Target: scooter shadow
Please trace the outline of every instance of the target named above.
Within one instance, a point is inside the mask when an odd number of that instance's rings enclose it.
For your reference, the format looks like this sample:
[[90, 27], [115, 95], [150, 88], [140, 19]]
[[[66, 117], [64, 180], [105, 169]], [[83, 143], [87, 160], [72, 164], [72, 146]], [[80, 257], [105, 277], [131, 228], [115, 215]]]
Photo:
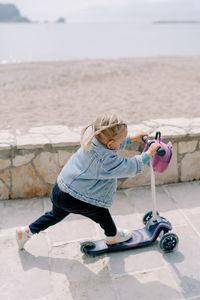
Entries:
[[[173, 278], [171, 275], [171, 271], [166, 272], [165, 264], [163, 261], [162, 252], [159, 246], [159, 240], [156, 240], [153, 244], [146, 246], [129, 249], [103, 254], [99, 254], [94, 257], [101, 259], [102, 256], [108, 258], [108, 267], [110, 270], [114, 285], [118, 295], [118, 299], [122, 300], [145, 299], [164, 299], [168, 300], [175, 299], [183, 299], [179, 289], [178, 284], [174, 284], [170, 285], [169, 282], [173, 283]], [[92, 257], [83, 253], [83, 260], [85, 264], [89, 264], [93, 262], [89, 259]], [[169, 253], [173, 258], [176, 251]]]

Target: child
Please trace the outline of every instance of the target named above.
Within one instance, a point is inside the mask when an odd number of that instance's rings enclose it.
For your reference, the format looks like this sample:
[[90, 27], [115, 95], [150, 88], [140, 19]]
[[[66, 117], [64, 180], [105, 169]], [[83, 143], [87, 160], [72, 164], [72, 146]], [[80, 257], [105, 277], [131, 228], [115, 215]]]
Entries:
[[[52, 210], [47, 212], [38, 219], [28, 226], [23, 227], [16, 229], [16, 238], [20, 249], [22, 249], [31, 236], [59, 222], [71, 213], [82, 215], [89, 218], [99, 224], [104, 231], [106, 242], [109, 245], [123, 242], [131, 239], [131, 231], [117, 228], [108, 209], [112, 204], [117, 185], [117, 178], [134, 176], [142, 171], [145, 165], [156, 152], [159, 147], [161, 147], [159, 143], [153, 143], [146, 153], [129, 158], [119, 157], [116, 150], [122, 149], [128, 144], [134, 141], [138, 141], [143, 143], [142, 137], [148, 134], [142, 133], [132, 137], [127, 136], [127, 125], [115, 115], [104, 115], [96, 119], [95, 122], [83, 129], [81, 137], [81, 146], [77, 152], [72, 156], [63, 168], [57, 179], [52, 191], [51, 199], [52, 203]], [[88, 137], [87, 132], [89, 127], [92, 127], [92, 132]]]

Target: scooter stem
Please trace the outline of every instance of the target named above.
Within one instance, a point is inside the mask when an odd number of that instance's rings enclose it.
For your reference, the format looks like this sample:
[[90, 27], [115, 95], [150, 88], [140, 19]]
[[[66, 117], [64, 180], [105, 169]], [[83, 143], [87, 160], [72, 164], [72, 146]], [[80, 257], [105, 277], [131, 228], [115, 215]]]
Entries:
[[153, 221], [156, 221], [157, 219], [157, 208], [156, 199], [155, 184], [155, 176], [152, 165], [152, 160], [150, 160], [150, 169], [151, 185], [152, 201], [153, 207], [152, 211], [153, 215]]

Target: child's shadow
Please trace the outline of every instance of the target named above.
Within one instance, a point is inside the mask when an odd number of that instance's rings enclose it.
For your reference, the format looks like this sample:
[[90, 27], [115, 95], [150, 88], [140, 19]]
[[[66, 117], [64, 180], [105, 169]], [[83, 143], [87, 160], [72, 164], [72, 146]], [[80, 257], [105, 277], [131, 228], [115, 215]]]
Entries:
[[[96, 289], [97, 295], [99, 291], [100, 296], [96, 298], [99, 299], [103, 297], [104, 293], [101, 286], [109, 285], [109, 271], [106, 265], [100, 265], [100, 267], [95, 267], [90, 270], [86, 265], [94, 263], [99, 260], [103, 260], [103, 256], [99, 257], [86, 257], [84, 254], [84, 264], [75, 259], [71, 259], [60, 257], [39, 256], [35, 256], [29, 252], [25, 250], [19, 251], [19, 255], [22, 266], [25, 272], [35, 268], [49, 271], [50, 289], [49, 294], [56, 298], [56, 297], [65, 296], [70, 294], [70, 298], [77, 300], [84, 299], [93, 299], [94, 291], [91, 293], [92, 289]], [[46, 296], [41, 289], [41, 293], [40, 297]], [[68, 288], [69, 292], [66, 292]], [[93, 296], [89, 295], [93, 293]], [[100, 285], [101, 287], [101, 292], [100, 289]], [[38, 296], [38, 290], [37, 293]]]
[[[83, 254], [83, 263], [75, 259], [71, 259], [59, 257], [35, 256], [25, 250], [23, 251], [19, 251], [19, 254], [24, 271], [36, 268], [43, 270], [49, 270], [52, 289], [51, 293], [56, 297], [62, 290], [66, 289], [67, 283], [68, 281], [68, 288], [73, 300], [87, 299], [89, 300], [94, 298], [99, 299], [106, 297], [108, 294], [110, 300], [115, 299], [132, 300], [134, 294], [136, 300], [137, 298], [144, 299], [156, 299], [158, 296], [160, 291], [168, 295], [168, 299], [176, 298], [180, 295], [177, 290], [162, 282], [154, 279], [148, 281], [144, 280], [146, 275], [142, 272], [137, 274], [129, 274], [125, 269], [125, 259], [130, 255], [138, 255], [131, 251], [123, 252], [123, 255], [118, 255], [117, 263], [120, 264], [120, 274], [114, 274], [112, 270], [112, 264], [116, 262], [116, 259], [112, 253], [108, 255], [109, 259], [108, 262], [103, 261], [102, 264], [98, 264], [100, 260], [104, 260], [105, 256], [101, 255], [94, 257], [89, 257]], [[98, 263], [93, 268], [92, 264]], [[139, 249], [142, 251], [151, 251], [149, 250], [145, 250]], [[60, 276], [59, 274], [63, 274], [65, 276]], [[55, 289], [54, 285], [58, 285]], [[98, 267], [100, 271], [97, 272]]]
[[[181, 287], [184, 297], [188, 299], [188, 298], [198, 296], [200, 295], [200, 281], [192, 277], [186, 276], [181, 274], [181, 270], [182, 268], [183, 272], [188, 272], [189, 274], [189, 269], [187, 270], [187, 265], [184, 266], [184, 256], [181, 252], [177, 251], [175, 251], [172, 256], [170, 253], [163, 254], [164, 259], [170, 264], [176, 275], [178, 279], [180, 287]], [[182, 262], [182, 267], [181, 265], [179, 266], [178, 264], [181, 264]], [[191, 263], [190, 266], [192, 265]]]

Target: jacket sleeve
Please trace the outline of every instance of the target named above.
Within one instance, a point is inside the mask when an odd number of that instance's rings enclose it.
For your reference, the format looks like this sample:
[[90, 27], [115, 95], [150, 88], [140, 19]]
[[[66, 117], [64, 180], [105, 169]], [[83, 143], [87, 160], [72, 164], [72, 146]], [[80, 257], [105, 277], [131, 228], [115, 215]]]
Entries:
[[119, 178], [130, 177], [134, 177], [144, 169], [144, 164], [141, 155], [137, 155], [131, 158], [120, 157], [116, 155], [112, 155], [105, 159], [100, 169], [99, 176], [99, 178], [104, 179]]

